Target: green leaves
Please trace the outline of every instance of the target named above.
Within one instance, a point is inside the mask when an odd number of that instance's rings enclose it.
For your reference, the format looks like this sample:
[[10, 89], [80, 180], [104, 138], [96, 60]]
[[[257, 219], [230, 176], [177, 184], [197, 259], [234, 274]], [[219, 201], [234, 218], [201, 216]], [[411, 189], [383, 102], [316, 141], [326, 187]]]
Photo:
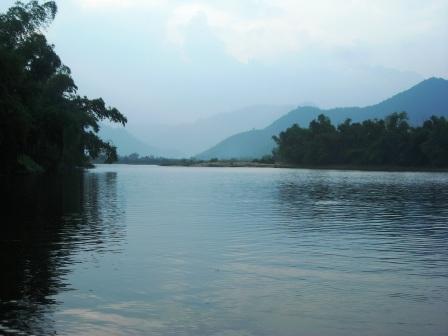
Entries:
[[53, 46], [49, 44], [42, 32], [54, 19], [58, 9], [54, 0], [42, 4], [38, 1], [32, 1], [26, 4], [18, 2], [4, 14], [0, 14], [0, 70], [2, 74], [0, 78], [0, 149], [5, 160], [0, 170], [7, 173], [12, 172], [27, 162], [33, 162], [47, 170], [53, 170], [68, 167], [88, 165], [90, 159], [103, 154], [109, 163], [117, 160], [116, 147], [101, 140], [97, 135], [101, 122], [106, 120], [124, 125], [128, 121], [116, 108], [108, 107], [101, 98], [91, 100], [76, 93], [78, 89], [71, 76], [70, 69], [62, 63]]
[[18, 1], [15, 5], [8, 10], [6, 14], [0, 15], [0, 39], [11, 47], [19, 45], [25, 41], [27, 41], [32, 34], [41, 33], [54, 19], [57, 12], [57, 4], [52, 0], [41, 5], [38, 1], [31, 1], [26, 4], [22, 2]]

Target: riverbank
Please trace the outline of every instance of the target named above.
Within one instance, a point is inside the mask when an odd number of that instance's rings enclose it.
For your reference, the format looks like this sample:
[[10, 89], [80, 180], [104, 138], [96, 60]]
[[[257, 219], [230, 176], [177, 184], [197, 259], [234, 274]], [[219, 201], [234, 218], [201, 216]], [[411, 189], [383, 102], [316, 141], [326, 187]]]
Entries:
[[189, 165], [193, 167], [237, 167], [244, 168], [242, 167], [255, 168], [277, 168], [300, 169], [327, 170], [338, 170], [361, 171], [373, 171], [396, 172], [448, 172], [448, 168], [417, 167], [382, 166], [362, 166], [340, 165], [311, 166], [307, 165], [294, 165], [286, 163], [262, 163], [247, 161], [220, 161], [218, 162], [205, 162]]
[[197, 161], [195, 160], [185, 159], [183, 160], [167, 160], [164, 162], [153, 163], [137, 162], [117, 162], [120, 164], [153, 165], [168, 167], [200, 167], [223, 168], [276, 168], [299, 169], [328, 170], [364, 171], [405, 172], [448, 172], [448, 168], [426, 167], [413, 167], [391, 166], [384, 165], [380, 166], [347, 165], [296, 165], [283, 162], [269, 162], [271, 163], [257, 161], [235, 160], [223, 160]]

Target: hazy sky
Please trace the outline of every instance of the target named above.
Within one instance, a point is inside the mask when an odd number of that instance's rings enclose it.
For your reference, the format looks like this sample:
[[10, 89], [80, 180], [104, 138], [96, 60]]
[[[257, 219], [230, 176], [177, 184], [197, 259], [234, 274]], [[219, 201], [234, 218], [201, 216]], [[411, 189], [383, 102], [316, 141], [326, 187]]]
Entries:
[[[171, 122], [186, 121], [255, 104], [299, 104], [303, 102], [312, 102], [322, 107], [372, 104], [429, 76], [448, 77], [448, 0], [187, 0], [59, 0], [59, 15], [48, 32], [48, 38], [54, 44], [64, 63], [71, 67], [76, 81], [82, 93], [91, 97], [102, 96], [108, 103], [117, 107], [134, 122]], [[3, 11], [15, 1], [0, 0], [0, 7]]]

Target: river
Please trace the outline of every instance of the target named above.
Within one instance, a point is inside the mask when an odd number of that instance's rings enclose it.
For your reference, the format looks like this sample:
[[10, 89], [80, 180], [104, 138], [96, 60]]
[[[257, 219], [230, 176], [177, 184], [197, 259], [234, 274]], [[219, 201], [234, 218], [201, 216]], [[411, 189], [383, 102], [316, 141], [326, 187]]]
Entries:
[[394, 335], [448, 335], [448, 173], [359, 172], [349, 171], [254, 168], [203, 168], [109, 165], [98, 165], [95, 169], [61, 176], [33, 176], [12, 178], [2, 182], [4, 195], [1, 246], [0, 334], [11, 335], [315, 335]]

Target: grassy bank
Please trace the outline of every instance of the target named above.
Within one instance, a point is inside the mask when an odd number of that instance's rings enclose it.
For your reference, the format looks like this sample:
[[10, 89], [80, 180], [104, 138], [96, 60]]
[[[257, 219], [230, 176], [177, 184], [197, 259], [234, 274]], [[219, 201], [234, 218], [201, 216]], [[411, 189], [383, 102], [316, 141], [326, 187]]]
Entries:
[[301, 169], [332, 170], [374, 171], [399, 172], [448, 172], [448, 168], [432, 167], [411, 167], [403, 166], [381, 165], [296, 165], [284, 162], [276, 162], [272, 160], [238, 160], [234, 159], [228, 160], [219, 160], [215, 159], [209, 160], [183, 159], [151, 158], [140, 158], [136, 160], [124, 159], [120, 158], [117, 164], [148, 165], [190, 167], [213, 167], [217, 168], [222, 167], [237, 168], [241, 168], [245, 167], [250, 168], [278, 168]]

